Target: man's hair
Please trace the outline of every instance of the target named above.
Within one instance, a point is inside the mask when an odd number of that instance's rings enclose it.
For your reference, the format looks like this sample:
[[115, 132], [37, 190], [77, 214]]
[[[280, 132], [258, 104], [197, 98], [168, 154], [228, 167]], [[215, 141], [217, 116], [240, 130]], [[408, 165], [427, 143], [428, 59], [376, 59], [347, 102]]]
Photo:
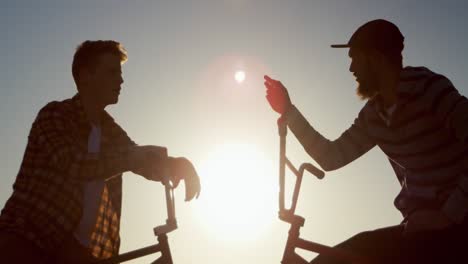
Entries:
[[361, 50], [368, 56], [372, 56], [371, 53], [372, 51], [376, 51], [381, 53], [390, 64], [390, 65], [396, 69], [402, 69], [403, 67], [403, 54], [402, 56], [403, 51], [401, 50], [384, 50], [371, 49], [367, 50]]
[[87, 40], [78, 46], [74, 55], [72, 65], [72, 74], [75, 82], [78, 87], [79, 78], [80, 78], [79, 74], [81, 69], [87, 68], [91, 70], [94, 70], [96, 66], [101, 55], [110, 53], [115, 55], [120, 58], [121, 63], [124, 63], [127, 59], [127, 53], [124, 47], [118, 42], [111, 40], [99, 40], [95, 41]]

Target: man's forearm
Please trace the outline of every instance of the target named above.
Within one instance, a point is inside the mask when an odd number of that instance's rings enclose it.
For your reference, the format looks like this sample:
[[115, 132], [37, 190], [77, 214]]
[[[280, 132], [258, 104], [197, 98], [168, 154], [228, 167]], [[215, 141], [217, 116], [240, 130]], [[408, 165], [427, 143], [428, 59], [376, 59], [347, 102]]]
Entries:
[[[353, 125], [340, 136], [337, 140], [331, 141], [324, 137], [311, 126], [295, 106], [292, 106], [284, 117], [289, 127], [306, 151], [324, 170], [328, 171], [337, 169], [345, 165], [354, 160], [372, 148], [376, 144], [363, 132], [363, 129], [357, 127], [360, 121], [357, 119]], [[362, 139], [359, 141], [355, 140], [357, 139]]]

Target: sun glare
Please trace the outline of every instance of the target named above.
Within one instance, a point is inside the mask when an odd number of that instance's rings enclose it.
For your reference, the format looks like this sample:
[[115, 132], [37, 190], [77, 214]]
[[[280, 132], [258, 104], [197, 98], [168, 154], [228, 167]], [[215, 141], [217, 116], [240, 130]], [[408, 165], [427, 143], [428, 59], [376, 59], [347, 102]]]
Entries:
[[245, 80], [246, 76], [245, 72], [243, 71], [237, 71], [234, 76], [234, 77], [236, 81], [236, 82], [241, 83]]
[[201, 207], [196, 210], [202, 222], [212, 234], [224, 240], [252, 240], [259, 236], [266, 231], [276, 218], [277, 212], [277, 179], [274, 173], [274, 164], [266, 159], [254, 146], [243, 144], [226, 144], [219, 147], [210, 153], [205, 162], [201, 164], [200, 174], [202, 178], [203, 192], [197, 205]]

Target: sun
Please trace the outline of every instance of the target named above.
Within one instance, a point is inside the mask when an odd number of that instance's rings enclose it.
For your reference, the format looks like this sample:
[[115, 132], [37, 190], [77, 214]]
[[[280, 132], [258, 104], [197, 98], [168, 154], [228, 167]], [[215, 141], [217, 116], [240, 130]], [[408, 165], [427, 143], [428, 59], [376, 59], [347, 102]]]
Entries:
[[234, 79], [237, 81], [235, 82], [241, 83], [245, 80], [246, 76], [246, 73], [243, 71], [240, 70], [236, 72], [234, 76]]
[[246, 144], [225, 144], [218, 147], [210, 153], [205, 162], [201, 164], [200, 171], [203, 187], [203, 193], [200, 198], [196, 212], [200, 220], [212, 234], [224, 240], [238, 241], [253, 240], [265, 233], [277, 217], [277, 179], [274, 173], [274, 164], [270, 161], [254, 146]]

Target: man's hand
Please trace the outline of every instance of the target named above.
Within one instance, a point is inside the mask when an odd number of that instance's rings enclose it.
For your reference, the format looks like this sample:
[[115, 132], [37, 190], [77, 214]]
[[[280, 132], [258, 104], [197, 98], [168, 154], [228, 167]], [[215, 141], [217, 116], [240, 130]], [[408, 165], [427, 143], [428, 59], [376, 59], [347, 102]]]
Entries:
[[266, 75], [264, 77], [265, 81], [264, 84], [266, 88], [266, 97], [269, 103], [273, 110], [282, 115], [287, 112], [287, 111], [292, 105], [287, 89], [284, 86], [280, 81], [272, 79]]
[[185, 201], [191, 201], [194, 197], [198, 198], [201, 190], [201, 186], [199, 177], [194, 167], [191, 162], [187, 159], [182, 157], [170, 157], [168, 161], [171, 175], [171, 180], [176, 188], [181, 180], [184, 180], [185, 184]]
[[421, 231], [425, 231], [434, 230], [432, 231], [441, 230], [447, 228], [454, 223], [445, 215], [441, 211], [433, 210], [420, 210], [422, 211], [417, 211], [410, 215], [407, 222], [405, 226], [405, 233], [409, 233]]
[[132, 172], [142, 176], [149, 180], [158, 181], [162, 180], [160, 178], [163, 174], [164, 163], [167, 159], [167, 152], [166, 148], [157, 146], [134, 146], [130, 152], [130, 161], [132, 168]]

